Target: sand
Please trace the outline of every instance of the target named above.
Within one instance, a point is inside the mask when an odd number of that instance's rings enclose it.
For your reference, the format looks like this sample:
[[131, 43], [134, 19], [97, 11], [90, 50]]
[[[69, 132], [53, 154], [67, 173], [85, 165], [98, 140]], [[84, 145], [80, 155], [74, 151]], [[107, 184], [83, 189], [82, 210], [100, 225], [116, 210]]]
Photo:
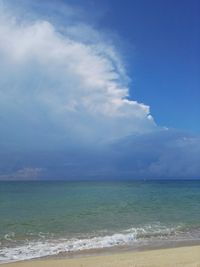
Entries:
[[20, 262], [8, 264], [2, 264], [1, 267], [180, 267], [200, 267], [200, 246], [192, 246], [188, 247], [184, 247], [165, 249], [161, 249], [148, 251], [138, 252], [124, 252], [116, 253], [109, 255], [89, 256], [85, 256], [69, 259], [46, 259]]

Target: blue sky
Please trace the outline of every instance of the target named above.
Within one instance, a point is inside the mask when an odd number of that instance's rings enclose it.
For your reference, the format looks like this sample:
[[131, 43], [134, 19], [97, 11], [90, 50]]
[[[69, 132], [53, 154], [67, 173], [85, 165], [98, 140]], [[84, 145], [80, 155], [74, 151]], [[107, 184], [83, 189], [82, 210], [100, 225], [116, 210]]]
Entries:
[[113, 31], [119, 35], [124, 41], [128, 43], [124, 52], [129, 64], [128, 72], [133, 80], [131, 88], [131, 95], [141, 102], [148, 103], [151, 107], [151, 111], [158, 124], [193, 132], [200, 132], [200, 125], [197, 121], [200, 114], [200, 107], [199, 103], [200, 97], [200, 77], [199, 73], [200, 67], [200, 18], [199, 14], [200, 10], [200, 2], [197, 0], [170, 1], [156, 0], [151, 1], [143, 0], [130, 0], [120, 1], [110, 0], [106, 1], [88, 1], [90, 8], [100, 10], [101, 16], [98, 21], [98, 25], [104, 29]]
[[171, 1], [83, 1], [50, 1], [0, 0], [0, 60], [0, 121], [1, 125], [0, 138], [1, 154], [0, 179], [62, 179], [125, 178], [129, 179], [164, 178], [200, 178], [200, 143], [198, 118], [200, 114], [199, 100], [200, 96], [199, 88], [200, 82], [199, 72], [200, 56], [199, 48], [200, 34], [199, 1], [182, 1], [178, 4]]

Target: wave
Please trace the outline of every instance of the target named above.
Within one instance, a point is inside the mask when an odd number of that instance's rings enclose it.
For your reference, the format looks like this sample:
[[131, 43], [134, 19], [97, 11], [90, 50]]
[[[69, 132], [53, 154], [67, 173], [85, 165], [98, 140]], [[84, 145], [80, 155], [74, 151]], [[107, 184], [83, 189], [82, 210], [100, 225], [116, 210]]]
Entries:
[[[168, 227], [157, 224], [155, 225], [148, 225], [143, 227], [133, 228], [128, 229], [121, 232], [109, 235], [99, 236], [95, 236], [88, 238], [84, 238], [80, 239], [76, 238], [70, 239], [61, 238], [57, 239], [44, 239], [36, 241], [27, 241], [23, 244], [20, 245], [16, 243], [10, 247], [9, 246], [3, 247], [0, 251], [0, 263], [24, 260], [47, 256], [56, 255], [60, 253], [69, 252], [74, 252], [92, 249], [107, 248], [116, 246], [131, 245], [137, 244], [137, 242], [143, 240], [157, 237], [161, 238], [165, 238], [169, 236], [176, 235], [180, 232], [180, 226], [176, 227]], [[5, 237], [7, 240], [14, 237], [14, 232], [10, 236], [8, 233]]]

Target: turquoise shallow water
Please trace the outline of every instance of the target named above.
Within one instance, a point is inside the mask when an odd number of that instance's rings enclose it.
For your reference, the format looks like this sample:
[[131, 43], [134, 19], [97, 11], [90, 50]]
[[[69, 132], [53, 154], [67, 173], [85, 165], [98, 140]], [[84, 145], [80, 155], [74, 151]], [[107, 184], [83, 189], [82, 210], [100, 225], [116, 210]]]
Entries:
[[0, 182], [0, 261], [2, 262], [36, 257], [54, 254], [64, 251], [76, 251], [91, 248], [105, 247], [134, 244], [135, 243], [155, 239], [185, 238], [183, 239], [200, 239], [200, 181], [154, 181], [142, 182], [136, 181], [134, 182]]

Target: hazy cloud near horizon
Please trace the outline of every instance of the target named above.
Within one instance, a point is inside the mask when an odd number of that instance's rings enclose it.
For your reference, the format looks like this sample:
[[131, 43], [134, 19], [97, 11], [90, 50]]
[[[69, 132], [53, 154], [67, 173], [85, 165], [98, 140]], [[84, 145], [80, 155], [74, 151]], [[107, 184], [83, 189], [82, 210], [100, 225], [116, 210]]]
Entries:
[[[83, 16], [76, 15], [73, 6], [65, 6], [65, 26], [60, 22], [53, 23], [54, 19], [49, 19], [28, 9], [29, 17], [23, 16], [12, 2], [0, 1], [0, 114], [0, 145], [1, 149], [0, 180], [33, 179], [62, 179], [113, 178], [117, 177], [134, 178], [197, 178], [200, 173], [199, 165], [200, 153], [199, 137], [164, 129], [156, 124], [150, 113], [150, 108], [147, 104], [139, 103], [129, 97], [129, 87], [132, 80], [128, 76], [121, 54], [106, 34], [85, 22]], [[25, 12], [28, 4], [21, 7]]]
[[120, 139], [108, 145], [103, 145], [99, 148], [93, 147], [91, 148], [83, 147], [59, 150], [52, 150], [52, 149], [41, 151], [36, 150], [4, 152], [0, 152], [0, 180], [52, 180], [56, 179], [61, 180], [66, 180], [117, 179], [199, 179], [200, 167], [200, 137], [176, 131], [169, 130], [167, 131], [161, 131], [135, 136], [134, 135]]

